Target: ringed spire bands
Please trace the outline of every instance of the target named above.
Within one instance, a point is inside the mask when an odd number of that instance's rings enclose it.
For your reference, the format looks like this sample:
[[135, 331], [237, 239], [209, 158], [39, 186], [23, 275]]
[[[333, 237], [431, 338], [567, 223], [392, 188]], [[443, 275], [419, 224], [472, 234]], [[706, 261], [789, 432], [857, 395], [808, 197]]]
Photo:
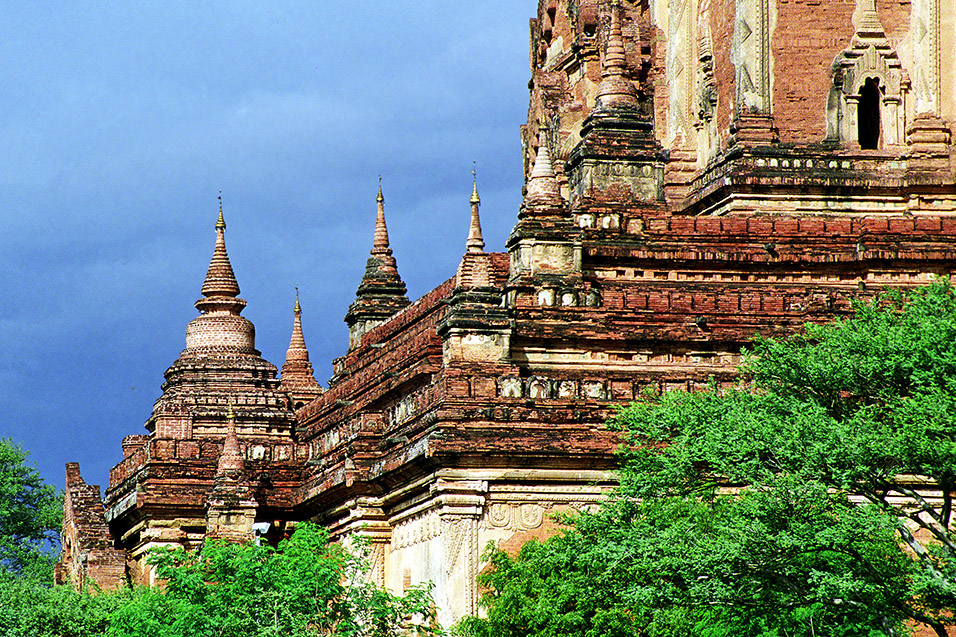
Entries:
[[[226, 224], [224, 220], [221, 195], [219, 199], [219, 213], [215, 228], [217, 235], [213, 254], [201, 291], [202, 295], [208, 299], [215, 297], [224, 297], [237, 298], [240, 292], [225, 246], [225, 236]], [[200, 300], [197, 304], [201, 303], [205, 302]], [[200, 311], [206, 311], [200, 307]], [[246, 305], [243, 300], [242, 305]]]
[[199, 348], [224, 348], [258, 354], [255, 349], [255, 330], [252, 323], [239, 315], [247, 304], [245, 300], [238, 298], [239, 288], [226, 249], [224, 236], [226, 227], [223, 216], [220, 197], [219, 217], [215, 225], [216, 239], [213, 254], [202, 288], [203, 298], [196, 301], [195, 306], [202, 314], [187, 325], [187, 351]]

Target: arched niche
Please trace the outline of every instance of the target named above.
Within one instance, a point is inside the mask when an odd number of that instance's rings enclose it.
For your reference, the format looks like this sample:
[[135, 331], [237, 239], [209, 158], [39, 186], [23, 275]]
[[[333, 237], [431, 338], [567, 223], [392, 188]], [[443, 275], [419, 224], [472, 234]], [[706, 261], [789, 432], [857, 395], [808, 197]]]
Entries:
[[868, 149], [892, 147], [904, 144], [905, 116], [905, 99], [909, 84], [896, 52], [890, 45], [874, 11], [865, 16], [850, 46], [836, 57], [831, 67], [833, 80], [827, 104], [827, 140]]

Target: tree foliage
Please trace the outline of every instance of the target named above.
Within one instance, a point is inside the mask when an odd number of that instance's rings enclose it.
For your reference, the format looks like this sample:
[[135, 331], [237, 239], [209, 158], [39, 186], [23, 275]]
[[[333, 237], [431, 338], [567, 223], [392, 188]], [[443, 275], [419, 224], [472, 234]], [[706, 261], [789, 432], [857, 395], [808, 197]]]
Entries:
[[27, 464], [27, 454], [9, 439], [0, 439], [0, 571], [16, 574], [33, 574], [39, 577], [45, 576], [51, 567], [50, 548], [57, 542], [62, 518], [62, 496], [50, 485], [45, 484], [34, 467]]
[[62, 495], [52, 486], [45, 483], [34, 468], [27, 463], [28, 454], [11, 441], [0, 438], [0, 637], [83, 637], [103, 634], [109, 612], [116, 605], [117, 599], [80, 593], [69, 587], [53, 587], [53, 565], [62, 519]]
[[197, 553], [180, 549], [157, 552], [150, 559], [166, 583], [163, 588], [138, 590], [111, 615], [107, 634], [116, 637], [257, 637], [323, 635], [347, 637], [386, 637], [404, 630], [423, 636], [438, 633], [432, 622], [432, 600], [429, 586], [412, 587], [403, 597], [390, 594], [364, 579], [367, 569], [362, 559], [337, 544], [329, 543], [326, 531], [305, 523], [275, 549], [265, 546], [208, 541]]
[[394, 595], [367, 581], [368, 568], [358, 541], [356, 553], [328, 541], [328, 534], [314, 525], [302, 524], [277, 547], [209, 541], [198, 552], [181, 549], [154, 552], [149, 558], [166, 585], [154, 588], [125, 588], [110, 592], [53, 585], [51, 545], [57, 539], [62, 513], [62, 497], [25, 463], [26, 454], [7, 440], [0, 440], [0, 637], [302, 637], [306, 636], [385, 637], [398, 634], [437, 635], [430, 586], [411, 587], [402, 597]]
[[79, 592], [68, 586], [54, 586], [51, 577], [43, 578], [6, 574], [0, 575], [0, 637], [88, 637], [105, 635], [111, 613], [128, 598], [126, 592], [103, 594], [87, 591]]
[[732, 391], [672, 392], [650, 397], [621, 410], [614, 424], [630, 432], [623, 458], [620, 492], [596, 513], [571, 518], [569, 531], [546, 542], [526, 545], [516, 558], [492, 550], [493, 569], [482, 577], [488, 620], [468, 619], [458, 629], [466, 635], [808, 635], [899, 635], [914, 621], [929, 626], [940, 635], [956, 623], [956, 548], [953, 535], [952, 500], [956, 486], [956, 292], [946, 280], [910, 293], [886, 293], [870, 304], [858, 304], [853, 317], [823, 326], [808, 325], [804, 334], [784, 341], [757, 338], [742, 370], [745, 384]]

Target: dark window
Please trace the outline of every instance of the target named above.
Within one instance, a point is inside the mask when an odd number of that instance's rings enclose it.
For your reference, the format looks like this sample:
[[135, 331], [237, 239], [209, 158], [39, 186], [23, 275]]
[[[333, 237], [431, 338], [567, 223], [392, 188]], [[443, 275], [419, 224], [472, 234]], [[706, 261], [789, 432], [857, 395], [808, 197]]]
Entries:
[[867, 78], [860, 90], [860, 95], [858, 117], [858, 139], [862, 149], [878, 149], [880, 145], [880, 135], [881, 131], [880, 118], [880, 104], [882, 95], [879, 86], [879, 80], [875, 78]]

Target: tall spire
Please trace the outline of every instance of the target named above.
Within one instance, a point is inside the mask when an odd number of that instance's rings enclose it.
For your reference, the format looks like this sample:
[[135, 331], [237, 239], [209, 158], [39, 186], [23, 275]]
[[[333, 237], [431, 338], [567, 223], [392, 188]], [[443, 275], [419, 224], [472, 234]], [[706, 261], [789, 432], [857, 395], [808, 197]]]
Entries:
[[[220, 192], [219, 199], [219, 215], [215, 225], [216, 239], [214, 250], [201, 291], [206, 299], [220, 298], [222, 300], [231, 299], [228, 305], [236, 306], [238, 301], [239, 312], [246, 303], [236, 298], [240, 292], [226, 249], [224, 236], [226, 228], [222, 208], [222, 197]], [[197, 301], [197, 307], [202, 311], [206, 310], [199, 305], [209, 306], [210, 304], [204, 300]]]
[[598, 87], [595, 106], [595, 110], [601, 110], [639, 109], [638, 95], [632, 82], [626, 77], [627, 71], [627, 62], [621, 23], [621, 5], [615, 0], [610, 6], [611, 22], [602, 65], [602, 79]]
[[479, 213], [480, 199], [478, 195], [477, 188], [476, 170], [473, 166], [473, 191], [470, 199], [471, 209], [471, 218], [468, 238], [466, 242], [466, 251], [472, 253], [480, 253], [484, 251], [484, 242], [480, 224]]
[[320, 394], [322, 390], [315, 378], [313, 368], [310, 362], [309, 355], [304, 339], [301, 324], [302, 309], [299, 300], [299, 291], [296, 287], [296, 300], [294, 308], [294, 317], [292, 334], [284, 363], [281, 371], [280, 390], [285, 392], [292, 396], [295, 407], [308, 402]]
[[220, 193], [219, 202], [219, 215], [215, 225], [216, 235], [215, 247], [202, 288], [203, 297], [195, 302], [195, 307], [202, 313], [187, 326], [186, 343], [188, 351], [210, 350], [209, 348], [230, 348], [258, 354], [255, 348], [254, 328], [250, 322], [239, 316], [246, 304], [245, 300], [238, 298], [239, 288], [226, 249], [224, 236], [226, 227], [222, 210], [222, 199]]
[[356, 346], [364, 333], [409, 304], [404, 283], [399, 275], [396, 262], [389, 244], [384, 212], [384, 201], [380, 182], [377, 198], [377, 212], [373, 244], [362, 281], [358, 288], [355, 301], [351, 304], [345, 318], [350, 330], [350, 348]]

